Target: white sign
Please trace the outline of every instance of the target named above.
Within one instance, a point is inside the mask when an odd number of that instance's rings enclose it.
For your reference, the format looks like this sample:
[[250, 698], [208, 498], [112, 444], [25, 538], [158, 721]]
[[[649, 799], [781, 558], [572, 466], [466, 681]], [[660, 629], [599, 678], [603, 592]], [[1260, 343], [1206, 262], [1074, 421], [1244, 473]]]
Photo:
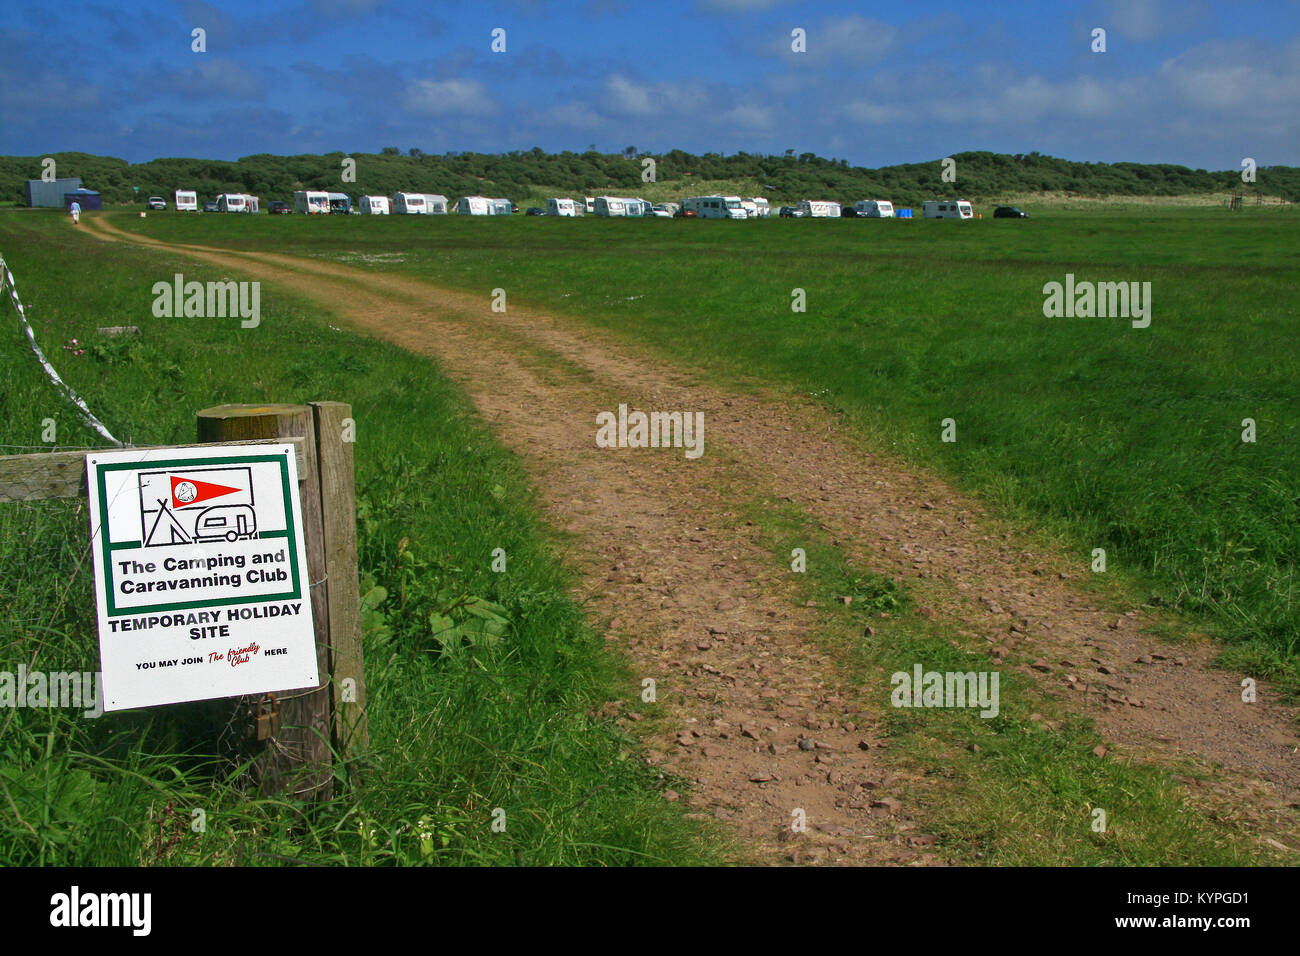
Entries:
[[105, 711], [319, 686], [319, 681], [294, 450], [289, 444], [94, 452], [86, 456]]

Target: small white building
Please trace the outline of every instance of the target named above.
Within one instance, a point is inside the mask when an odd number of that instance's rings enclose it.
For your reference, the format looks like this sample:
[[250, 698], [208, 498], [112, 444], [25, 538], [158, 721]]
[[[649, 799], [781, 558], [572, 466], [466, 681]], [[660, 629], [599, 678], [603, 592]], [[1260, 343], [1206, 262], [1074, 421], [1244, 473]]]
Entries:
[[198, 201], [196, 192], [189, 190], [176, 190], [174, 194], [176, 211], [198, 211]]
[[943, 201], [927, 201], [923, 203], [923, 218], [938, 219], [950, 218], [955, 219], [973, 219], [973, 212], [971, 204], [967, 200], [956, 199]]
[[385, 196], [374, 196], [364, 195], [358, 198], [357, 208], [358, 214], [373, 215], [391, 215], [390, 199]]
[[842, 214], [842, 209], [839, 203], [828, 201], [814, 201], [804, 199], [797, 206], [801, 217], [810, 218], [840, 218]]
[[874, 218], [894, 218], [895, 214], [892, 202], [885, 200], [861, 200], [855, 203], [855, 209], [859, 217]]

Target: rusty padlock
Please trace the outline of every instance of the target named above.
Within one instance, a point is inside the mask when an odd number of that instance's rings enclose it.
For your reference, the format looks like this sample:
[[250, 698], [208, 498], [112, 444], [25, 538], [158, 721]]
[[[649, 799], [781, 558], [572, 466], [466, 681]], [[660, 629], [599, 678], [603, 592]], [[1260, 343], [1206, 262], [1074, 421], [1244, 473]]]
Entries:
[[274, 737], [278, 732], [280, 724], [280, 715], [276, 698], [268, 693], [255, 704], [255, 739], [261, 741]]

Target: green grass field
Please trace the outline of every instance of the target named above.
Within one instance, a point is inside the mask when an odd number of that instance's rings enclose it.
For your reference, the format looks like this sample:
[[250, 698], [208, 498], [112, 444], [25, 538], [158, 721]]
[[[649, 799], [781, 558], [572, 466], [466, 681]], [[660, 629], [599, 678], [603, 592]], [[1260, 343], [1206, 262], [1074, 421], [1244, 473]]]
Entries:
[[[1145, 205], [1030, 208], [1033, 220], [924, 221], [801, 220], [734, 222], [423, 218], [119, 217], [118, 223], [155, 237], [332, 257], [381, 272], [388, 269], [475, 292], [505, 287], [512, 301], [563, 311], [731, 380], [759, 379], [815, 396], [843, 413], [869, 442], [951, 475], [1010, 511], [1065, 535], [1085, 569], [1094, 548], [1106, 549], [1109, 568], [1150, 587], [1157, 601], [1200, 615], [1226, 642], [1237, 660], [1292, 680], [1300, 633], [1296, 564], [1300, 553], [1300, 348], [1296, 347], [1300, 214], [1287, 207], [1249, 208], [1243, 212]], [[1043, 286], [1071, 273], [1079, 280], [1151, 282], [1151, 327], [1136, 330], [1123, 318], [1045, 318]], [[957, 442], [940, 442], [941, 421], [957, 421]], [[790, 310], [795, 288], [806, 291], [807, 312]], [[1246, 418], [1255, 420], [1256, 442], [1241, 440]]]
[[[736, 386], [757, 380], [811, 396], [840, 411], [865, 442], [957, 478], [1019, 520], [1065, 539], [1086, 569], [1093, 547], [1107, 548], [1110, 569], [1217, 630], [1237, 658], [1286, 678], [1296, 676], [1297, 440], [1297, 215], [1273, 208], [1242, 213], [1148, 207], [1044, 211], [1030, 222], [820, 221], [717, 222], [369, 217], [112, 216], [115, 223], [161, 239], [316, 256], [417, 277], [484, 295], [503, 286], [511, 300], [578, 317]], [[247, 802], [206, 760], [186, 708], [163, 708], [108, 725], [49, 710], [6, 713], [0, 780], [17, 822], [6, 820], [6, 862], [342, 862], [535, 863], [712, 862], [733, 852], [680, 817], [617, 728], [590, 715], [625, 679], [570, 604], [516, 464], [496, 446], [428, 360], [331, 328], [331, 318], [267, 284], [255, 352], [233, 322], [204, 329], [150, 316], [151, 284], [177, 270], [197, 280], [219, 276], [176, 257], [73, 236], [63, 216], [20, 211], [0, 215], [0, 242], [54, 363], [97, 413], [138, 444], [191, 441], [195, 409], [228, 401], [349, 400], [356, 413], [361, 564], [385, 597], [369, 617], [366, 651], [376, 753], [365, 792], [345, 794], [307, 820], [283, 801]], [[1010, 678], [1003, 718], [892, 716], [899, 756], [940, 775], [938, 790], [916, 794], [942, 844], [966, 860], [1026, 864], [1233, 864], [1255, 859], [1247, 840], [1183, 807], [1185, 797], [1163, 769], [1094, 760], [1091, 722], [1066, 716], [1058, 733], [1026, 724], [1020, 711], [1044, 710], [1032, 687]], [[0, 598], [19, 625], [0, 638], [0, 667], [91, 668], [95, 652], [84, 543], [86, 516], [75, 501], [0, 507]], [[89, 444], [91, 437], [49, 387], [11, 322], [0, 377], [1, 443], [38, 445], [44, 417], [55, 418], [61, 444]], [[1151, 281], [1152, 326], [1135, 330], [1126, 319], [1045, 319], [1042, 286], [1073, 272], [1077, 279]], [[474, 593], [504, 605], [513, 620], [510, 647], [441, 653], [427, 620], [453, 593]], [[778, 557], [796, 541], [820, 548], [806, 596], [828, 605], [859, 574], [801, 517], [754, 505]], [[937, 642], [921, 622], [875, 623], [887, 639], [845, 651], [866, 674], [933, 659]], [[146, 337], [71, 356], [57, 344], [106, 324], [141, 324]], [[1115, 840], [1088, 840], [1086, 805], [1121, 808]], [[192, 807], [208, 808], [210, 829], [199, 842], [180, 839]], [[516, 807], [505, 835], [488, 830], [495, 806]], [[496, 546], [512, 555], [508, 577], [487, 572]], [[1258, 442], [1241, 442], [1242, 418], [1256, 419]], [[957, 443], [939, 441], [946, 417], [957, 419]], [[965, 648], [934, 665], [971, 667]], [[793, 288], [806, 291], [807, 312], [790, 311]]]
[[[255, 349], [237, 322], [194, 327], [150, 315], [150, 283], [180, 268], [202, 281], [219, 275], [176, 258], [72, 234], [63, 216], [13, 213], [0, 216], [0, 250], [15, 274], [38, 336], [61, 374], [118, 436], [144, 445], [194, 441], [194, 411], [218, 403], [333, 399], [352, 403], [355, 417], [360, 563], [368, 605], [365, 641], [372, 753], [359, 768], [366, 785], [356, 789], [344, 767], [336, 799], [309, 810], [284, 799], [250, 800], [235, 787], [233, 771], [215, 763], [203, 705], [168, 706], [92, 720], [59, 708], [3, 708], [0, 726], [0, 865], [95, 865], [335, 863], [593, 865], [716, 863], [733, 852], [658, 795], [667, 782], [633, 756], [634, 742], [596, 712], [635, 686], [566, 596], [567, 579], [537, 521], [521, 469], [488, 435], [463, 396], [425, 359], [327, 326], [310, 305], [268, 287]], [[98, 657], [84, 500], [0, 505], [0, 670], [96, 670]], [[0, 454], [41, 450], [45, 419], [53, 419], [61, 448], [101, 444], [46, 381], [7, 303], [0, 330]], [[506, 640], [494, 646], [445, 647], [434, 638], [429, 618], [464, 593], [497, 602], [511, 622]], [[141, 325], [141, 339], [96, 340], [96, 325]], [[507, 574], [490, 572], [491, 551], [500, 546], [508, 555]], [[197, 836], [191, 828], [193, 810], [206, 811], [206, 830]], [[88, 346], [80, 356], [59, 348], [75, 336]], [[506, 810], [504, 833], [491, 829], [497, 807]]]

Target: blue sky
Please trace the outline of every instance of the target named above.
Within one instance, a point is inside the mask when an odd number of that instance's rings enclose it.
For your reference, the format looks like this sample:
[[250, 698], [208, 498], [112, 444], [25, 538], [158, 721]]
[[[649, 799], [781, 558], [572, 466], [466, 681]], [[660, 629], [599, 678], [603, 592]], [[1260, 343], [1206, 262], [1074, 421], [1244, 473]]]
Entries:
[[[386, 146], [430, 152], [588, 149], [710, 152], [812, 152], [866, 166], [929, 160], [965, 150], [1036, 151], [1076, 160], [1170, 162], [1211, 169], [1236, 169], [1247, 155], [1262, 165], [1300, 165], [1300, 5], [1293, 0], [1094, 0], [1090, 2], [804, 3], [773, 0], [516, 0], [429, 3], [400, 0], [317, 0], [211, 3], [194, 0], [151, 0], [119, 6], [104, 1], [15, 7], [0, 34], [0, 154], [37, 155], [75, 149], [142, 161], [163, 155], [229, 159], [256, 153], [372, 152]], [[191, 51], [193, 28], [205, 29], [207, 52]], [[1106, 53], [1092, 52], [1094, 27], [1106, 29]], [[791, 51], [793, 29], [806, 32], [806, 53]], [[495, 28], [505, 29], [505, 53], [490, 50]]]

